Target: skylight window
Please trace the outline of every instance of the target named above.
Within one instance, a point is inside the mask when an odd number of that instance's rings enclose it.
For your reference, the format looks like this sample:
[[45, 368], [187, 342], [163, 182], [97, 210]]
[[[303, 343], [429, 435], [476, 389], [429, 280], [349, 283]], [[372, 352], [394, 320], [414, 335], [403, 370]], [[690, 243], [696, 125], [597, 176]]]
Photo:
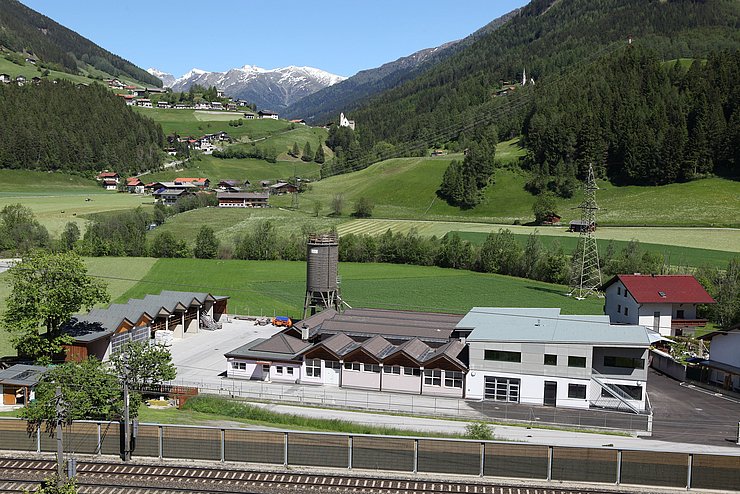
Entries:
[[657, 292], [659, 293], [660, 297], [666, 298], [664, 297], [666, 297], [666, 293], [662, 291]]

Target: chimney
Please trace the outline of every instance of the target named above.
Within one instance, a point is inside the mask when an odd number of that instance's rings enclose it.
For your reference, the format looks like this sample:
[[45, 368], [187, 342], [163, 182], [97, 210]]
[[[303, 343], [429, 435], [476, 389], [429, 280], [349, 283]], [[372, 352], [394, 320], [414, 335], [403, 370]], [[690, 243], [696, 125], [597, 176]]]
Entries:
[[303, 341], [307, 341], [309, 338], [309, 328], [308, 326], [304, 324], [301, 328], [301, 338]]

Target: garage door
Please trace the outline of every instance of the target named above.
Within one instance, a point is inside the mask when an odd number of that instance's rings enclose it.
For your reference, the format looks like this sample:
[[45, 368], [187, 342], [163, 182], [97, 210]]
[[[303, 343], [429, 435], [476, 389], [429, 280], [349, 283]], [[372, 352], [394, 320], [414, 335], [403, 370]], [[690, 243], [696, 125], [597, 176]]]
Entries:
[[485, 376], [485, 398], [497, 401], [511, 402], [518, 403], [519, 399], [520, 380], [518, 379], [493, 376]]

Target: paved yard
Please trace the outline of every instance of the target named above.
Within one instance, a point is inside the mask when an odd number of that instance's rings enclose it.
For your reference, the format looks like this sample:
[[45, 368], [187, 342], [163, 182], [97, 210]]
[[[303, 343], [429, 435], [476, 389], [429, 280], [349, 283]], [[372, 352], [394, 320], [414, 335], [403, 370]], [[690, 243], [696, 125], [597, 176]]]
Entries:
[[700, 388], [688, 387], [651, 369], [648, 379], [648, 392], [654, 411], [653, 433], [652, 439], [722, 446], [732, 445], [727, 439], [736, 440], [740, 418], [740, 402], [714, 394]]
[[210, 382], [220, 382], [219, 374], [224, 373], [226, 369], [226, 361], [224, 354], [257, 338], [268, 338], [280, 330], [272, 325], [261, 326], [255, 325], [253, 321], [230, 319], [229, 322], [223, 321], [223, 329], [213, 331], [202, 330], [198, 333], [183, 339], [175, 339], [171, 348], [172, 357], [178, 371], [177, 380], [191, 383]]

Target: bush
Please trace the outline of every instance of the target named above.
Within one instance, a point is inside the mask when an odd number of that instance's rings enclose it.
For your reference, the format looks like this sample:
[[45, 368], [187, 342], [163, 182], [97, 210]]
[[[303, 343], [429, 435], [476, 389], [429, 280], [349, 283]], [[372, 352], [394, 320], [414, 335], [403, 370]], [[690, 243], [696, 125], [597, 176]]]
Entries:
[[495, 438], [493, 429], [487, 423], [483, 422], [474, 422], [466, 425], [466, 437], [471, 439], [482, 440], [492, 440]]

